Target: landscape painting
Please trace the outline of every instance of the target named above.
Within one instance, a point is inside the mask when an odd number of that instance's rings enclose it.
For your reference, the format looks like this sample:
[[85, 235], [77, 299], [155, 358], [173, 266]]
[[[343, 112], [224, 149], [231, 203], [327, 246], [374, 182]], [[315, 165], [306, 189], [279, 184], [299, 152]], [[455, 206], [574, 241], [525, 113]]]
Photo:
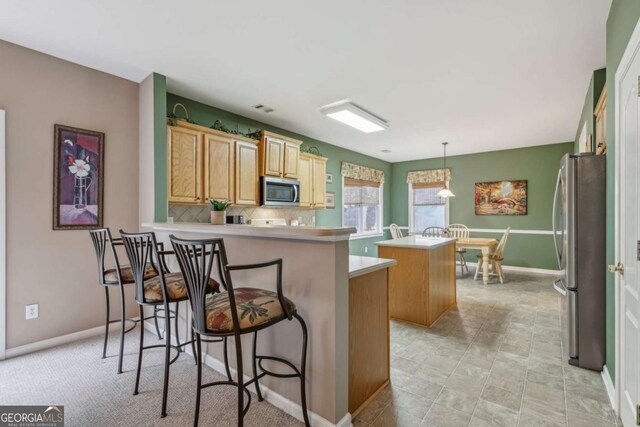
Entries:
[[527, 180], [511, 180], [507, 181], [484, 182], [475, 184], [475, 215], [527, 215]]
[[103, 222], [103, 179], [104, 157], [104, 133], [59, 125], [55, 125], [54, 132], [54, 187], [53, 230], [59, 230], [100, 228]]

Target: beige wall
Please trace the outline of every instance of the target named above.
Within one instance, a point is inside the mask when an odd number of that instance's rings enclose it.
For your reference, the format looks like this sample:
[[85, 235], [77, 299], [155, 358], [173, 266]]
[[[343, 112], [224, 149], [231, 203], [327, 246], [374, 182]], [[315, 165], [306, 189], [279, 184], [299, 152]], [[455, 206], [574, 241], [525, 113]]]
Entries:
[[[56, 123], [104, 132], [106, 136], [105, 144], [104, 223], [113, 229], [138, 229], [138, 84], [11, 44], [0, 41], [0, 109], [6, 109], [7, 153], [7, 348], [14, 347], [102, 325], [104, 321], [104, 292], [97, 284], [97, 269], [92, 245], [87, 231], [52, 231], [53, 128]], [[39, 319], [25, 321], [25, 304], [40, 303]], [[135, 315], [137, 309], [129, 292], [129, 315]], [[118, 301], [112, 298], [112, 315], [118, 312]]]

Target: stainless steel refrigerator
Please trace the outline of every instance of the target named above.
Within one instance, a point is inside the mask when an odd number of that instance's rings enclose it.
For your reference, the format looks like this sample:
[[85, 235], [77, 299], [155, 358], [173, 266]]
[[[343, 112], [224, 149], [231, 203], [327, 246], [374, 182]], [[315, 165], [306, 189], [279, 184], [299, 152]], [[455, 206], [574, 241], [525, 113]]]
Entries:
[[563, 350], [570, 364], [598, 371], [602, 370], [605, 360], [605, 206], [606, 202], [605, 195], [606, 176], [605, 171], [605, 156], [567, 154], [562, 159], [557, 181], [553, 205], [552, 224], [555, 249], [559, 267], [562, 272], [562, 278], [554, 282], [554, 288], [563, 296], [562, 307]]

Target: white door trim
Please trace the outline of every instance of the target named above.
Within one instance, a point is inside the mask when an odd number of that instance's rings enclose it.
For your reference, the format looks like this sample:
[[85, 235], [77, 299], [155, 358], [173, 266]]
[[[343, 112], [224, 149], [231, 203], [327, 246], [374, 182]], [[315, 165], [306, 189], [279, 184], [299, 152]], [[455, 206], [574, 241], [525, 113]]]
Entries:
[[6, 115], [4, 110], [0, 110], [0, 360], [4, 360], [6, 355], [6, 136]]
[[[621, 172], [622, 156], [624, 149], [623, 145], [619, 143], [621, 139], [621, 118], [620, 114], [622, 110], [621, 84], [624, 77], [632, 64], [633, 59], [640, 49], [640, 19], [639, 19], [615, 73], [615, 106], [614, 110], [615, 116], [615, 180], [614, 188], [615, 200], [614, 207], [615, 211], [614, 216], [615, 262], [621, 259], [621, 217], [622, 213], [621, 206]], [[615, 390], [614, 411], [620, 416], [621, 390], [621, 356], [623, 349], [620, 330], [622, 318], [621, 308], [622, 289], [620, 283], [620, 275], [616, 273], [615, 278], [615, 374], [614, 382]]]

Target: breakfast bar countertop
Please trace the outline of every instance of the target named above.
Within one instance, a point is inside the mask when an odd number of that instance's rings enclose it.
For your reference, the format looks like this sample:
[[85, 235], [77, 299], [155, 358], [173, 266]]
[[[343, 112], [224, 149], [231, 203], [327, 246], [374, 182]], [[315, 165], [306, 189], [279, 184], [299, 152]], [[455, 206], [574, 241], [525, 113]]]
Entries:
[[204, 233], [218, 235], [257, 237], [280, 239], [334, 242], [344, 240], [348, 240], [350, 235], [356, 232], [355, 228], [342, 227], [338, 228], [326, 227], [292, 226], [266, 225], [237, 224], [215, 225], [204, 223], [162, 223], [155, 222], [151, 223], [143, 223], [141, 227], [155, 230], [159, 230], [180, 233], [178, 232]]
[[349, 279], [360, 276], [397, 265], [397, 261], [392, 259], [388, 259], [371, 257], [350, 255], [349, 258]]
[[414, 235], [391, 240], [375, 242], [375, 245], [382, 246], [421, 249], [432, 249], [449, 244], [454, 243], [458, 239], [454, 238], [447, 238], [425, 237]]

